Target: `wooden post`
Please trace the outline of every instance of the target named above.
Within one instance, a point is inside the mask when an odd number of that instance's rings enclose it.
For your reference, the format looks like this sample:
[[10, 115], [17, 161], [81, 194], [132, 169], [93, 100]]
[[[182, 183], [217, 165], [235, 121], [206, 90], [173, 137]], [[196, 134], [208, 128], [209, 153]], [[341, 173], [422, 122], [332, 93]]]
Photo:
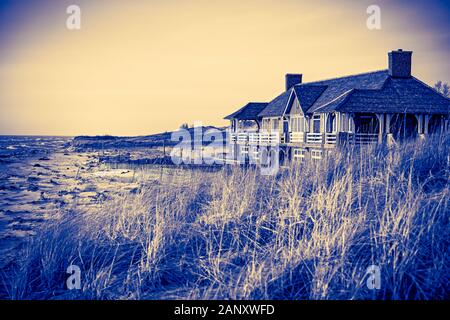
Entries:
[[320, 132], [322, 133], [326, 132], [326, 127], [327, 115], [326, 113], [322, 113], [320, 116], [321, 119], [320, 124], [321, 124], [320, 127]]
[[166, 151], [165, 140], [165, 136], [163, 139], [163, 159], [167, 158], [166, 157]]
[[392, 114], [386, 114], [386, 119], [385, 128], [386, 128], [385, 132], [388, 134], [390, 134], [391, 133], [390, 128], [390, 124], [392, 116]]
[[259, 122], [257, 118], [255, 121], [257, 125], [257, 132], [259, 132], [262, 128], [262, 124], [260, 120]]
[[381, 143], [383, 142], [384, 134], [384, 129], [385, 123], [384, 118], [384, 114], [376, 114], [377, 117], [379, 122], [379, 128], [378, 139], [378, 143], [382, 144]]
[[352, 114], [348, 114], [348, 131], [351, 132], [355, 133], [356, 128], [355, 127], [354, 116]]
[[386, 135], [387, 143], [388, 145], [392, 145], [394, 142], [393, 136], [391, 132], [390, 127], [392, 116], [392, 114], [386, 114], [386, 125], [385, 123], [386, 131]]
[[416, 115], [416, 119], [418, 120], [418, 133], [420, 138], [423, 139], [425, 138], [424, 129], [425, 125], [424, 124], [424, 115], [422, 114], [418, 114], [420, 115]]
[[414, 114], [414, 115], [416, 119], [418, 124], [417, 127], [417, 132], [420, 136], [423, 132], [423, 116], [420, 114]]
[[326, 127], [328, 114], [327, 113], [323, 113], [320, 115], [321, 119], [320, 123], [321, 123], [320, 129], [321, 137], [321, 141], [322, 149], [325, 144], [326, 134]]
[[424, 117], [424, 134], [428, 134], [429, 133], [428, 130], [430, 117], [427, 113]]
[[338, 112], [337, 111], [335, 118], [335, 124], [336, 122], [335, 129], [336, 129], [335, 132], [338, 133], [341, 131], [341, 114]]

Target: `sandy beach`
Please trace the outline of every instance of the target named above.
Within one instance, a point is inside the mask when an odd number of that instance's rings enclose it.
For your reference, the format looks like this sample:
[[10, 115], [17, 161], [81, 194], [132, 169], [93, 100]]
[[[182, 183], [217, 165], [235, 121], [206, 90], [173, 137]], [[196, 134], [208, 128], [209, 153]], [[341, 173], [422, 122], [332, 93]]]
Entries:
[[[70, 144], [69, 138], [48, 142], [46, 149], [39, 145], [39, 151], [35, 152], [28, 150], [20, 152], [10, 152], [18, 149], [12, 149], [11, 144], [2, 148], [3, 153], [0, 165], [0, 256], [0, 269], [4, 268], [14, 257], [18, 248], [26, 239], [35, 234], [40, 225], [76, 210], [78, 212], [87, 210], [94, 212], [106, 200], [118, 194], [136, 192], [142, 184], [161, 179], [162, 169], [115, 169], [99, 161], [100, 152], [84, 152], [74, 151]], [[164, 174], [171, 174], [165, 169]]]

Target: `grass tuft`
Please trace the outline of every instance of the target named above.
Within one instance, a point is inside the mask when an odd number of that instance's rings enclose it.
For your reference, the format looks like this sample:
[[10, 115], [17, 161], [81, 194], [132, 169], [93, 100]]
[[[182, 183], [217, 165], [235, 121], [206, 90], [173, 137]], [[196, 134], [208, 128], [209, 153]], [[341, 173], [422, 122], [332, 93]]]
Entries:
[[[161, 184], [147, 184], [134, 194], [128, 194], [106, 202], [101, 210], [93, 212], [66, 212], [58, 220], [42, 229], [18, 254], [16, 262], [2, 277], [8, 299], [18, 299], [449, 299], [449, 245], [449, 140], [436, 139], [402, 144], [391, 148], [379, 147], [336, 153], [320, 161], [305, 161], [283, 170], [276, 176], [260, 176], [258, 169], [226, 168], [217, 172], [188, 172], [187, 181], [167, 179]], [[70, 291], [66, 289], [66, 268], [71, 264], [77, 264], [82, 270], [82, 289]], [[371, 265], [378, 265], [381, 271], [381, 289], [368, 290], [366, 270]]]

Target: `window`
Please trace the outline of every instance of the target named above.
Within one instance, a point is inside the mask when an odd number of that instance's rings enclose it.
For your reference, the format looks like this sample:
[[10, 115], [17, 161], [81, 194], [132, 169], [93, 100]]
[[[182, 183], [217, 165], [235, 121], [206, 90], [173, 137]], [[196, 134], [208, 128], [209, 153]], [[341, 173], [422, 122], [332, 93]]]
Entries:
[[274, 130], [275, 131], [279, 129], [279, 119], [273, 119], [272, 122], [272, 130]]
[[336, 132], [336, 115], [334, 114], [328, 114], [326, 118], [326, 131], [327, 133], [331, 133]]
[[314, 159], [322, 159], [322, 151], [320, 150], [311, 150], [311, 158]]
[[304, 117], [292, 117], [290, 120], [291, 132], [304, 132]]
[[297, 131], [296, 122], [296, 118], [294, 117], [290, 119], [290, 130], [291, 132], [295, 132]]
[[348, 131], [350, 132], [354, 132], [354, 121], [352, 116], [351, 115], [348, 119]]
[[254, 146], [252, 149], [252, 155], [255, 160], [258, 160], [259, 158], [259, 151], [257, 146]]
[[319, 115], [314, 115], [312, 121], [313, 119], [313, 132], [316, 133], [320, 133], [320, 128], [321, 116]]
[[306, 153], [306, 149], [297, 148], [293, 150], [293, 157], [296, 158], [304, 158]]

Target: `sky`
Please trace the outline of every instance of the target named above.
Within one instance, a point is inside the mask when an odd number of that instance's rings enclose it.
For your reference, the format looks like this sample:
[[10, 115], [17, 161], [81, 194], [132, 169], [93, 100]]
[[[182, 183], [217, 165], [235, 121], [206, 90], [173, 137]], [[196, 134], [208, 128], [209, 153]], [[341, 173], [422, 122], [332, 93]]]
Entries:
[[[377, 1], [323, 0], [310, 1], [294, 0], [127, 0], [0, 0], [0, 134], [45, 135], [143, 135], [173, 130], [185, 123], [201, 122], [205, 125], [227, 125], [224, 117], [251, 101], [268, 102], [283, 91], [285, 73], [302, 73], [304, 82], [312, 81], [387, 68], [387, 52], [400, 48], [413, 51], [413, 75], [431, 85], [440, 80], [450, 83], [450, 1], [390, 0]], [[368, 5], [377, 4], [381, 11], [381, 30], [369, 30], [366, 25]], [[68, 30], [66, 7], [74, 4], [81, 8], [81, 30]]]

